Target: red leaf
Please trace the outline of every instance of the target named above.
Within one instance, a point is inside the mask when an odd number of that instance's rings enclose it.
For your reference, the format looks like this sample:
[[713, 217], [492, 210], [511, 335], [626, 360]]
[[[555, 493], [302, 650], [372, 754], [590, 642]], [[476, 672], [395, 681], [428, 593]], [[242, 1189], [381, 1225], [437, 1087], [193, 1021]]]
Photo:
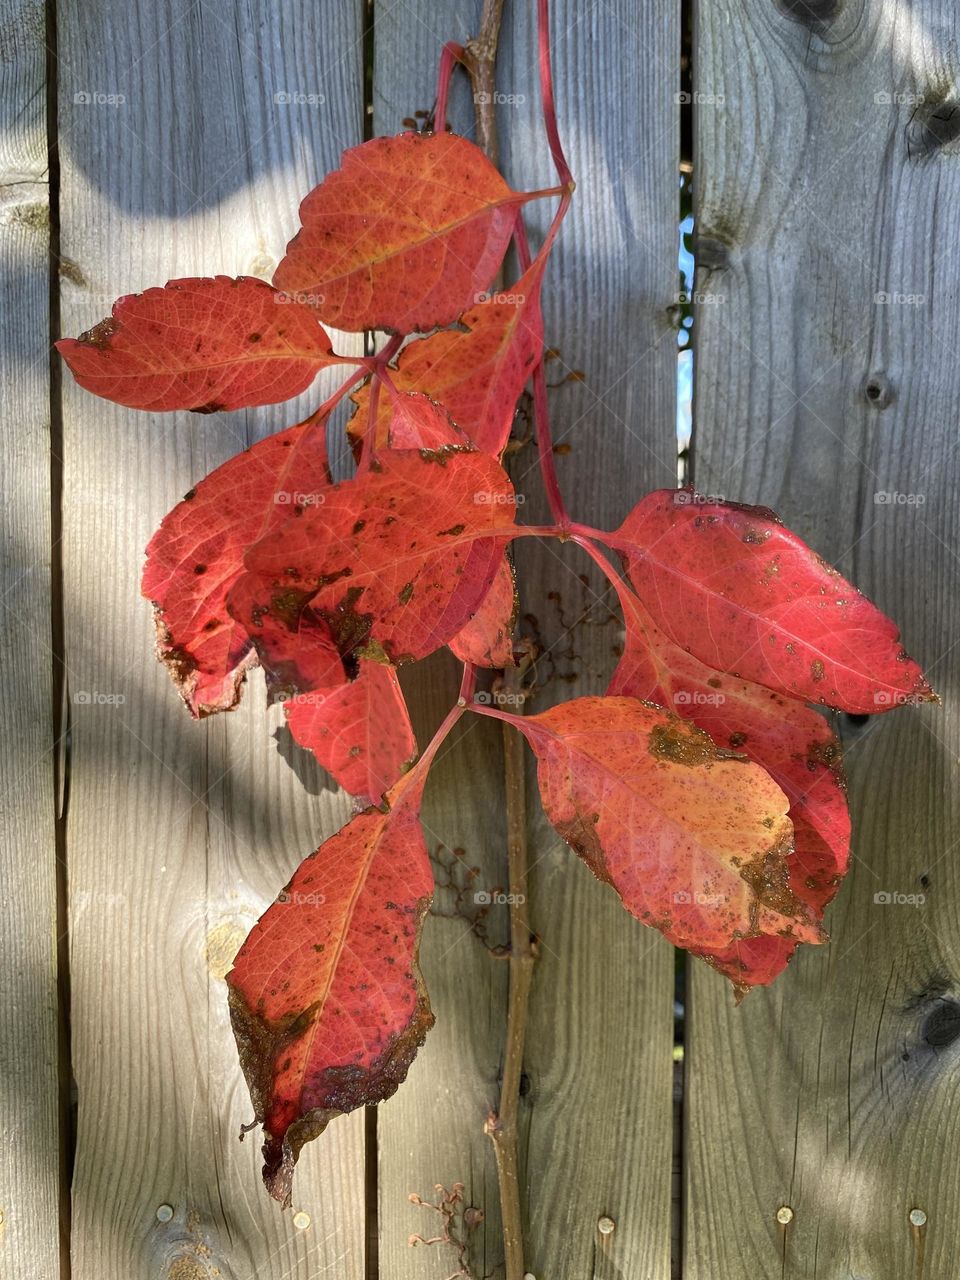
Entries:
[[[626, 589], [620, 593], [626, 621], [626, 647], [607, 693], [647, 699], [668, 706], [703, 730], [720, 746], [738, 750], [765, 769], [788, 796], [796, 849], [786, 857], [790, 888], [818, 919], [835, 893], [848, 865], [850, 829], [839, 742], [819, 712], [756, 684], [716, 672], [668, 640], [654, 624], [633, 593]], [[797, 943], [792, 939], [750, 939], [712, 955], [696, 951], [743, 987], [771, 981], [785, 966]]]
[[519, 609], [513, 566], [505, 553], [490, 588], [473, 617], [449, 642], [449, 647], [460, 660], [479, 666], [499, 669], [514, 665], [512, 638]]
[[310, 308], [283, 296], [267, 282], [249, 277], [175, 280], [141, 294], [124, 296], [114, 304], [111, 316], [77, 339], [64, 339], [55, 343], [79, 384], [96, 395], [132, 408], [155, 411], [180, 409], [206, 413], [285, 401], [306, 389], [323, 366], [341, 362]]
[[155, 604], [159, 652], [192, 715], [199, 717], [236, 706], [247, 669], [257, 663], [247, 630], [228, 616], [226, 598], [243, 568], [241, 559], [247, 547], [272, 528], [285, 522], [301, 502], [322, 500], [329, 483], [323, 423], [311, 418], [244, 451], [207, 476], [167, 515], [149, 545], [142, 581], [142, 593]]
[[397, 782], [416, 757], [417, 747], [405, 702], [394, 667], [376, 662], [360, 661], [357, 678], [333, 688], [312, 690], [295, 696], [285, 703], [287, 721], [293, 738], [313, 753], [321, 765], [340, 785], [353, 794], [374, 801]]
[[484, 599], [499, 568], [504, 542], [514, 528], [515, 498], [508, 477], [494, 459], [482, 454], [449, 447], [434, 451], [388, 451], [375, 461], [370, 471], [327, 490], [324, 505], [305, 509], [301, 517], [272, 532], [246, 554], [245, 565], [256, 578], [257, 608], [291, 619], [308, 603], [328, 626], [342, 655], [401, 663], [423, 657], [449, 640], [466, 624]]
[[794, 698], [814, 701], [856, 714], [878, 712], [903, 702], [936, 699], [916, 663], [902, 650], [896, 626], [766, 509], [705, 500], [689, 489], [655, 491], [636, 506], [612, 541], [622, 550], [631, 582], [656, 623], [675, 644], [687, 649], [710, 667], [743, 677]]
[[[464, 448], [474, 448], [472, 442], [454, 423], [444, 407], [421, 393], [400, 392], [394, 397], [390, 396], [386, 388], [382, 386], [378, 398], [377, 426], [378, 439], [394, 449], [423, 449], [434, 450], [449, 445], [457, 445]], [[365, 431], [358, 434], [351, 429], [359, 416], [355, 414], [348, 425], [348, 430], [357, 458]], [[365, 398], [363, 412], [365, 428], [369, 414], [369, 385], [363, 387]]]
[[[391, 374], [395, 386], [402, 391], [420, 391], [442, 404], [460, 428], [481, 451], [500, 456], [509, 438], [518, 399], [539, 358], [544, 344], [540, 297], [544, 260], [536, 261], [509, 292], [498, 294], [463, 313], [462, 329], [442, 331], [405, 345]], [[369, 413], [369, 386], [365, 385], [352, 396], [358, 408], [347, 429], [352, 438], [359, 439], [365, 434]], [[391, 413], [382, 395], [378, 407], [378, 424]]]
[[472, 304], [497, 271], [511, 237], [518, 210], [530, 196], [512, 191], [476, 145], [453, 134], [407, 135], [375, 139], [344, 152], [341, 168], [328, 175], [300, 204], [301, 228], [273, 277], [277, 287], [310, 301], [323, 321], [341, 330], [379, 329], [405, 333], [451, 323]]
[[290, 1203], [293, 1173], [302, 1145], [319, 1135], [334, 1117], [391, 1096], [403, 1079], [433, 1020], [418, 964], [419, 934], [434, 891], [431, 869], [419, 822], [422, 780], [412, 773], [390, 794], [388, 810], [367, 809], [303, 862], [289, 884], [252, 930], [227, 977], [232, 1022], [257, 1121], [265, 1128], [263, 1179], [271, 1195], [286, 1206]]
[[805, 906], [788, 887], [786, 862], [792, 834], [786, 795], [764, 771], [736, 753], [719, 748], [699, 729], [657, 707], [624, 697], [579, 698], [532, 717], [503, 716], [526, 736], [538, 758], [540, 788], [547, 817], [599, 878], [614, 886], [629, 911], [679, 946], [719, 949], [740, 938], [769, 934], [817, 942], [821, 934]]

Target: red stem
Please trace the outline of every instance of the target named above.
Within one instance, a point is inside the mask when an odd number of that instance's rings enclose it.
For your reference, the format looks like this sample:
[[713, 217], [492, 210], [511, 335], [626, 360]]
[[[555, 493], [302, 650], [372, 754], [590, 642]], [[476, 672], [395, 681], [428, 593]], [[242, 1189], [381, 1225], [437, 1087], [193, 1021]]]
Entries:
[[562, 185], [572, 192], [575, 185], [571, 171], [567, 163], [560, 140], [555, 107], [550, 49], [548, 0], [538, 0], [538, 39], [539, 69], [544, 126], [554, 165]]
[[439, 63], [436, 102], [434, 110], [433, 127], [435, 133], [445, 132], [448, 99], [453, 70], [457, 63], [463, 61], [464, 53], [462, 46], [452, 41], [443, 46]]

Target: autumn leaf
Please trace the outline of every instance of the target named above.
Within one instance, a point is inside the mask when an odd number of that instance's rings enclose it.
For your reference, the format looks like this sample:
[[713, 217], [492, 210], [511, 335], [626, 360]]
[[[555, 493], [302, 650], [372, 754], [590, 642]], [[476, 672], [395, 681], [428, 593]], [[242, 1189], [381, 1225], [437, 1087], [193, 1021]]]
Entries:
[[[756, 684], [711, 669], [671, 641], [659, 630], [634, 594], [626, 586], [619, 592], [626, 626], [625, 648], [607, 694], [632, 696], [664, 705], [708, 733], [719, 746], [739, 751], [766, 770], [790, 800], [789, 816], [794, 827], [794, 850], [786, 858], [790, 889], [819, 920], [846, 872], [849, 858], [850, 825], [839, 741], [821, 714], [801, 703]], [[741, 939], [714, 953], [693, 949], [743, 988], [771, 981], [785, 967], [797, 944], [794, 938]]]
[[661, 708], [626, 697], [586, 697], [567, 702], [535, 716], [520, 717], [494, 712], [525, 735], [538, 758], [540, 791], [548, 818], [600, 879], [614, 886], [630, 913], [661, 931], [676, 946], [720, 949], [743, 937], [777, 935], [815, 943], [822, 936], [808, 909], [789, 888], [786, 860], [793, 842], [786, 795], [763, 770], [736, 753], [716, 746], [705, 733]]
[[328, 489], [322, 506], [306, 507], [300, 517], [271, 532], [246, 553], [245, 568], [254, 576], [258, 610], [293, 619], [306, 604], [327, 624], [340, 652], [349, 659], [369, 658], [398, 664], [423, 657], [451, 639], [473, 617], [499, 570], [504, 544], [514, 529], [515, 495], [505, 472], [494, 459], [477, 452], [448, 447], [433, 451], [390, 450], [379, 457], [368, 472]]
[[256, 1118], [265, 1130], [263, 1179], [271, 1195], [286, 1206], [290, 1203], [294, 1168], [304, 1143], [319, 1136], [334, 1117], [392, 1096], [434, 1020], [417, 962], [421, 929], [432, 898], [433, 878], [419, 819], [423, 778], [411, 773], [391, 792], [383, 809], [368, 808], [305, 860], [284, 890], [251, 931], [228, 975], [231, 1019]]
[[142, 593], [155, 604], [159, 652], [192, 715], [199, 717], [236, 706], [247, 670], [257, 662], [247, 628], [228, 615], [227, 598], [243, 569], [242, 559], [247, 547], [269, 530], [283, 524], [304, 503], [320, 502], [330, 482], [322, 421], [312, 418], [262, 441], [233, 458], [202, 480], [164, 519], [148, 547], [142, 582]]
[[300, 204], [301, 228], [273, 276], [275, 286], [311, 303], [323, 321], [341, 330], [381, 329], [401, 333], [429, 329], [453, 322], [471, 305], [497, 272], [513, 230], [518, 211], [529, 195], [513, 192], [477, 146], [458, 135], [408, 133], [397, 137], [377, 138], [344, 152], [341, 167], [327, 176]]
[[512, 637], [519, 609], [514, 571], [508, 555], [504, 553], [490, 588], [473, 616], [449, 642], [449, 648], [461, 661], [483, 667], [499, 669], [514, 665]]
[[394, 667], [376, 662], [360, 661], [357, 677], [329, 689], [319, 688], [295, 695], [285, 703], [286, 720], [294, 740], [311, 751], [324, 769], [346, 790], [369, 801], [378, 801], [383, 793], [396, 783], [416, 757], [417, 746], [403, 694]]
[[330, 340], [310, 308], [279, 293], [269, 283], [248, 276], [176, 279], [164, 286], [120, 298], [113, 306], [112, 315], [76, 339], [62, 339], [55, 344], [81, 386], [101, 397], [132, 408], [155, 411], [184, 410], [207, 413], [280, 402], [304, 392], [322, 367], [344, 361], [332, 351]]
[[[465, 312], [460, 327], [415, 340], [404, 347], [390, 376], [400, 391], [419, 391], [441, 403], [462, 431], [482, 451], [499, 456], [505, 448], [515, 415], [517, 401], [543, 350], [543, 323], [539, 300], [545, 259], [538, 259], [509, 291], [497, 293]], [[358, 408], [347, 428], [352, 440], [361, 440], [368, 426], [370, 387], [364, 384], [352, 397]], [[378, 423], [389, 416], [392, 406], [381, 396], [378, 406]]]
[[793, 698], [816, 702], [855, 714], [875, 713], [905, 702], [936, 699], [916, 663], [904, 653], [896, 626], [767, 509], [705, 500], [691, 490], [658, 490], [639, 502], [610, 542], [621, 550], [631, 582], [659, 628], [674, 642], [714, 669], [737, 675]]
[[[452, 420], [445, 408], [422, 393], [400, 392], [392, 396], [383, 387], [379, 396], [375, 439], [393, 449], [418, 449], [435, 450], [448, 445], [469, 449], [475, 446]], [[369, 415], [369, 400], [365, 410]]]

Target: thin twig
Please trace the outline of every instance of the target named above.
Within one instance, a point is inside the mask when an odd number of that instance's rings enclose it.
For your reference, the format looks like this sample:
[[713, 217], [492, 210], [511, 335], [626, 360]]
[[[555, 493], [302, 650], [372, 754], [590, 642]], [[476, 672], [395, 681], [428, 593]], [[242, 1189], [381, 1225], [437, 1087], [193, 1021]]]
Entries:
[[[535, 941], [531, 934], [527, 904], [528, 899], [525, 773], [524, 747], [519, 734], [508, 725], [503, 725], [505, 770], [510, 933], [508, 1012], [499, 1107], [489, 1116], [485, 1127], [494, 1144], [497, 1169], [505, 1253], [505, 1280], [523, 1280], [524, 1268], [518, 1141], [519, 1106], [529, 997], [536, 954]], [[520, 713], [523, 706], [523, 679], [533, 658], [528, 652], [515, 667], [506, 670], [500, 687]]]
[[479, 34], [468, 42], [464, 49], [464, 64], [469, 74], [473, 91], [478, 145], [495, 166], [499, 168], [499, 153], [496, 123], [496, 89], [495, 68], [504, 0], [484, 0]]

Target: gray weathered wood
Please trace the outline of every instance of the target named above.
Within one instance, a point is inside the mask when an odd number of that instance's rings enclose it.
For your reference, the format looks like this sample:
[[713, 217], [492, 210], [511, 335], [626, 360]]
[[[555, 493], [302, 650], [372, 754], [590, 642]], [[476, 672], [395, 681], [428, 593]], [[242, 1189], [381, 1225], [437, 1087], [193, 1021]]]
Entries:
[[[551, 392], [558, 440], [572, 448], [561, 464], [561, 479], [575, 513], [600, 525], [616, 522], [647, 487], [674, 481], [674, 340], [666, 312], [675, 294], [677, 134], [672, 61], [678, 38], [675, 5], [617, 5], [583, 12], [571, 3], [552, 5], [560, 123], [580, 187], [547, 281], [547, 341], [562, 353], [551, 365], [551, 382], [578, 368], [587, 376]], [[535, 783], [531, 795], [532, 920], [544, 943], [534, 982], [526, 1070], [530, 1088], [523, 1101], [527, 1264], [537, 1277], [643, 1275], [658, 1280], [668, 1274], [670, 1177], [672, 960], [669, 948], [626, 916], [609, 891], [594, 881], [539, 819]], [[405, 1203], [405, 1192], [460, 1178], [489, 1217], [478, 1235], [476, 1272], [485, 1275], [502, 1259], [492, 1150], [481, 1130], [486, 1111], [495, 1103], [505, 1015], [505, 966], [487, 957], [458, 921], [433, 920], [423, 960], [438, 1021], [402, 1092], [380, 1111], [380, 1255], [384, 1276], [435, 1280], [443, 1264], [432, 1249], [407, 1249], [406, 1236], [431, 1222]], [[536, 707], [576, 694], [601, 691], [619, 638], [616, 618], [584, 560], [524, 546], [520, 562], [530, 584], [525, 607], [536, 612], [546, 680]], [[436, 56], [443, 41], [472, 35], [480, 6], [450, 2], [416, 22], [408, 10], [376, 7], [375, 131], [394, 132], [404, 117], [433, 103]], [[507, 99], [499, 112], [502, 154], [514, 185], [533, 188], [554, 183], [540, 125], [531, 6], [507, 2], [498, 79]], [[460, 753], [436, 787], [435, 829], [447, 843], [461, 842], [490, 884], [505, 884], [498, 749], [491, 741], [482, 756]], [[530, 445], [513, 459], [513, 475], [531, 498], [523, 519], [539, 520], [534, 450]], [[452, 120], [470, 133], [471, 103], [461, 84], [454, 95]], [[621, 89], [648, 60], [652, 70], [642, 94], [622, 95]], [[617, 1232], [601, 1241], [595, 1226], [602, 1213], [617, 1219]], [[580, 627], [572, 640], [566, 626], [587, 611], [596, 625]]]
[[[270, 736], [280, 719], [263, 711], [262, 680], [254, 677], [238, 713], [192, 724], [154, 656], [151, 612], [137, 592], [144, 545], [168, 508], [200, 477], [262, 433], [293, 422], [304, 404], [229, 416], [151, 415], [118, 409], [78, 391], [67, 377], [65, 509], [67, 652], [73, 748], [68, 835], [74, 1060], [79, 1094], [79, 1132], [74, 1192], [73, 1273], [77, 1280], [220, 1276], [235, 1280], [325, 1276], [358, 1280], [364, 1275], [363, 1117], [341, 1120], [303, 1156], [293, 1204], [311, 1216], [302, 1230], [269, 1199], [260, 1184], [257, 1135], [238, 1145], [238, 1128], [251, 1114], [229, 1030], [223, 976], [242, 937], [303, 856], [345, 821], [349, 806], [306, 771], [313, 795], [281, 758]], [[362, 130], [361, 6], [151, 5], [100, 1], [60, 7], [64, 331], [75, 334], [107, 313], [113, 297], [179, 276], [221, 272], [269, 276], [295, 226], [298, 201]], [[277, 93], [323, 95], [322, 106], [276, 104]], [[124, 698], [123, 703], [78, 702], [80, 692]], [[168, 1223], [156, 1218], [164, 1203], [174, 1210]]]
[[[960, 1244], [956, 1067], [960, 955], [956, 862], [958, 719], [956, 710], [957, 488], [956, 406], [960, 392], [956, 352], [960, 175], [956, 138], [956, 16], [953, 4], [926, 0], [907, 6], [872, 0], [849, 6], [722, 2], [702, 8], [694, 64], [699, 71], [695, 176], [700, 250], [698, 289], [714, 297], [697, 311], [695, 479], [701, 491], [770, 505], [903, 626], [906, 643], [945, 697], [945, 707], [904, 708], [864, 727], [843, 723], [855, 832], [852, 871], [828, 917], [831, 945], [804, 951], [772, 990], [753, 992], [738, 1011], [718, 975], [694, 966], [687, 1054], [685, 1278], [746, 1277], [794, 1280], [953, 1275]], [[882, 905], [875, 893], [924, 894], [923, 907]], [[922, 505], [874, 500], [891, 491], [922, 496]], [[797, 22], [784, 9], [822, 13], [822, 24]], [[928, 1215], [922, 1231], [909, 1225], [914, 1207]], [[775, 1219], [784, 1204], [795, 1214], [785, 1229]]]
[[0, 868], [4, 921], [0, 937], [0, 1115], [3, 1119], [0, 1158], [0, 1269], [6, 1275], [52, 1280], [59, 1275], [59, 1219], [60, 1181], [57, 1010], [57, 884], [54, 828], [51, 623], [51, 552], [48, 361], [49, 295], [49, 199], [46, 156], [46, 81], [43, 10], [30, 3], [8, 0], [0, 5], [0, 334], [5, 371], [0, 388], [0, 416], [5, 436], [0, 472], [3, 507], [0, 614], [0, 698], [4, 723], [0, 741]]

